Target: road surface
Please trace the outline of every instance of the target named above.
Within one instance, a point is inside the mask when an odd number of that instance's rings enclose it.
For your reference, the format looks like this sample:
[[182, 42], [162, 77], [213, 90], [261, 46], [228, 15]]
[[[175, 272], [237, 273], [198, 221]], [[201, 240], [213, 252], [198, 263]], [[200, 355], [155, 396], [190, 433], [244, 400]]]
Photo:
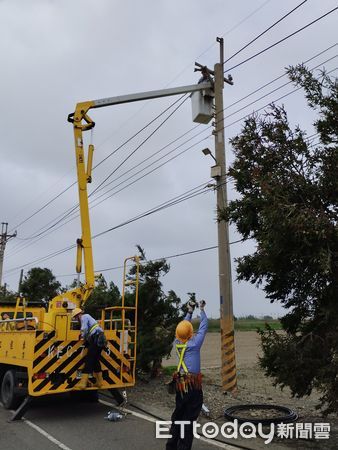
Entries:
[[[145, 449], [149, 450], [165, 448], [165, 439], [155, 439], [155, 423], [153, 418], [135, 410], [119, 422], [111, 422], [103, 419], [108, 411], [113, 409], [114, 403], [105, 397], [100, 399], [98, 403], [81, 402], [58, 396], [48, 396], [43, 399], [39, 399], [25, 414], [24, 420], [12, 422], [7, 422], [12, 412], [5, 410], [0, 404], [0, 450], [56, 450], [60, 448], [64, 450], [140, 450]], [[213, 443], [194, 440], [193, 450], [204, 450], [217, 448]], [[232, 449], [233, 447], [218, 444], [218, 448], [225, 448]]]

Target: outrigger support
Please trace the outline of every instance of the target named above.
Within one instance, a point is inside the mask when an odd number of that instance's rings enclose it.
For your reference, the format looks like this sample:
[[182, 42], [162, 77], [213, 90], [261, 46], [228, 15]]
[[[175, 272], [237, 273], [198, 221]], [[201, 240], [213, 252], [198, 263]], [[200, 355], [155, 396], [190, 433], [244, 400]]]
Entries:
[[12, 416], [8, 421], [9, 422], [20, 420], [28, 409], [33, 399], [30, 395], [26, 396], [21, 404], [16, 411], [15, 410]]

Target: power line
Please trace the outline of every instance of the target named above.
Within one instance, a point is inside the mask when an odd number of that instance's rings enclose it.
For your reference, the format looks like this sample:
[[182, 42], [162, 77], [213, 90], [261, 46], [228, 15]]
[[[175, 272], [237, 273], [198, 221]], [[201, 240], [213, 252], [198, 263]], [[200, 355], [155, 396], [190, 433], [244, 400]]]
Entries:
[[[161, 207], [155, 208], [139, 215], [120, 224], [103, 231], [95, 235], [92, 239], [94, 239], [121, 227], [140, 219], [167, 208], [175, 205], [181, 202], [206, 192], [199, 192], [194, 194], [190, 194], [179, 200], [175, 201], [171, 201], [166, 205], [162, 205]], [[71, 249], [76, 247], [76, 245], [72, 245], [62, 249], [54, 252], [41, 258], [17, 267], [8, 270], [6, 273], [10, 273], [27, 266], [33, 264], [37, 262], [41, 262], [52, 258], [68, 251]], [[280, 97], [277, 101], [303, 88], [300, 87]], [[242, 118], [237, 121], [225, 126], [229, 126], [240, 121], [244, 119]], [[254, 112], [257, 112], [270, 104], [267, 104]], [[328, 72], [328, 74], [338, 69], [337, 67]]]
[[[193, 250], [176, 254], [149, 260], [146, 261], [147, 263], [176, 258], [189, 255], [216, 249], [218, 248], [218, 245], [213, 245], [215, 246], [211, 246], [203, 248]], [[124, 266], [114, 266], [116, 267], [112, 267], [103, 269], [98, 269], [95, 273], [100, 273], [114, 270], [123, 269]], [[250, 237], [249, 238], [234, 240], [236, 241], [229, 242], [229, 245], [233, 245], [237, 243], [244, 242], [252, 239], [254, 238]], [[54, 275], [58, 278], [74, 276], [77, 276], [77, 273], [73, 273], [75, 274], [70, 274]]]
[[[257, 99], [237, 110], [231, 114], [225, 117], [224, 118], [224, 119], [228, 118], [233, 115], [254, 104], [255, 103], [277, 91], [290, 84], [292, 84], [292, 81], [289, 81], [285, 83], [263, 95]], [[309, 70], [312, 71], [336, 58], [337, 58], [337, 54], [332, 57], [317, 65], [311, 69]]]
[[122, 227], [135, 221], [153, 214], [173, 206], [177, 204], [202, 194], [204, 194], [214, 189], [210, 189], [210, 188], [206, 190], [203, 188], [198, 190], [198, 192], [190, 194], [176, 200], [172, 200], [168, 202], [139, 215], [120, 224], [103, 231], [93, 236], [93, 239], [99, 237], [112, 231]]
[[[284, 84], [273, 90], [256, 100], [250, 103], [239, 110], [227, 116], [226, 118], [230, 117], [235, 114], [249, 106], [255, 103], [263, 98], [280, 89], [288, 84], [292, 84], [290, 80], [289, 82]], [[177, 148], [169, 152], [161, 158], [160, 158], [139, 171], [132, 176], [136, 175], [147, 168], [178, 148], [179, 147], [175, 147]], [[96, 200], [127, 181], [127, 180], [122, 181], [122, 182], [100, 195]], [[334, 57], [330, 58], [311, 69], [312, 71], [321, 65], [326, 63], [338, 56], [336, 54]], [[206, 131], [206, 130], [201, 131], [203, 132], [197, 134], [197, 135], [193, 136], [193, 138], [199, 134], [200, 134]], [[153, 155], [151, 157], [158, 153], [163, 149], [163, 148], [157, 152]], [[121, 176], [111, 182], [110, 184], [115, 181], [122, 176], [121, 174]], [[128, 172], [136, 167], [135, 165], [133, 168], [128, 171], [126, 172]], [[233, 106], [235, 104], [233, 104], [229, 106]], [[230, 108], [228, 107], [223, 110]], [[112, 197], [110, 196], [105, 199]], [[310, 60], [314, 58], [315, 57], [311, 58], [310, 59]], [[184, 143], [180, 145], [181, 147]], [[167, 161], [168, 163], [171, 159]], [[192, 138], [188, 139], [191, 140]], [[334, 46], [330, 47], [331, 48]], [[186, 140], [185, 143], [187, 142]], [[132, 184], [135, 182], [131, 183]], [[127, 187], [130, 185], [126, 186]]]
[[[129, 173], [136, 168], [143, 164], [156, 155], [160, 153], [167, 148], [200, 126], [200, 124], [197, 124], [186, 132], [181, 135], [162, 147], [157, 151], [144, 159], [132, 167], [127, 170], [123, 173], [113, 180], [112, 180], [104, 186], [97, 190], [97, 192], [99, 192], [125, 175]], [[190, 141], [203, 132], [200, 132], [188, 139], [179, 146], [181, 146]], [[176, 149], [178, 148], [180, 147], [176, 147]]]
[[[170, 158], [166, 161], [157, 166], [153, 169], [130, 183], [119, 190], [110, 195], [93, 206], [96, 206], [109, 198], [134, 184], [138, 181], [144, 178], [155, 171], [162, 167], [166, 164], [172, 161], [197, 145], [209, 138], [208, 136], [193, 144], [177, 154]], [[155, 161], [144, 168], [137, 172], [132, 176], [134, 176], [140, 173], [162, 159], [167, 156], [178, 148], [177, 146], [176, 148], [159, 158]], [[115, 186], [104, 193], [99, 197], [95, 199], [95, 201], [112, 190], [129, 180], [124, 180], [124, 181]], [[205, 132], [205, 130], [202, 131]]]
[[[153, 170], [144, 175], [126, 186], [123, 188], [107, 197], [100, 202], [96, 204], [93, 205], [96, 206], [114, 195], [118, 193], [122, 190], [128, 187], [149, 174], [153, 172], [158, 168], [169, 162], [189, 149], [198, 144], [199, 143], [195, 143], [195, 144], [174, 157], [170, 159]], [[226, 117], [229, 117], [235, 114], [246, 107], [247, 107], [259, 100], [274, 92], [279, 89], [286, 85], [283, 85], [278, 88], [266, 94], [253, 102], [252, 102], [239, 110], [228, 116]], [[134, 176], [141, 172], [161, 159], [174, 151], [175, 149], [174, 149], [162, 157], [150, 164], [133, 175]], [[334, 44], [311, 58], [305, 62], [308, 62], [318, 56], [332, 48], [338, 44]], [[95, 199], [96, 200], [103, 196], [120, 185], [126, 182], [128, 180], [125, 180], [120, 183], [109, 190], [105, 192]], [[56, 223], [59, 223], [72, 213], [78, 207], [71, 209], [67, 214], [62, 216], [62, 218]], [[151, 157], [158, 153], [169, 145], [168, 143], [166, 146], [161, 149], [153, 155]], [[319, 65], [323, 64], [328, 61], [329, 61], [334, 58], [331, 58], [327, 60], [319, 64]], [[228, 107], [223, 110], [225, 110], [229, 108], [240, 101], [239, 99], [239, 101], [234, 103]], [[193, 138], [206, 131], [207, 130], [202, 130], [202, 132], [196, 134]], [[49, 230], [47, 229], [40, 233], [41, 234], [45, 233]], [[238, 121], [236, 121], [229, 125], [232, 125], [238, 122]], [[178, 148], [184, 144], [183, 142], [180, 146], [176, 147], [176, 149]], [[247, 98], [250, 94], [244, 97], [243, 98], [243, 99]], [[247, 117], [247, 115], [240, 119], [239, 120], [239, 121], [243, 119], [243, 118]], [[126, 173], [136, 167], [135, 165], [133, 168], [126, 172]], [[314, 66], [316, 67], [310, 70], [313, 70], [319, 66]], [[178, 138], [171, 142], [174, 142], [180, 138]], [[266, 86], [267, 85], [263, 85], [260, 89]], [[117, 178], [117, 179], [124, 175], [123, 174]], [[193, 130], [195, 127], [193, 129], [189, 130], [189, 132]], [[253, 91], [257, 93], [257, 90]], [[273, 101], [278, 101], [279, 99], [275, 100]], [[265, 105], [263, 108], [267, 106], [269, 105]], [[289, 83], [285, 83], [287, 84], [291, 83], [290, 81]], [[191, 137], [188, 141], [192, 139]], [[206, 139], [207, 138], [203, 139], [202, 140], [202, 141]], [[113, 181], [109, 183], [110, 185]], [[65, 224], [69, 222], [68, 220]], [[150, 157], [146, 158], [149, 159]], [[59, 229], [60, 227], [56, 228]], [[277, 77], [280, 78], [282, 77]], [[185, 143], [187, 142], [186, 140]]]
[[[65, 212], [58, 216], [41, 228], [32, 236], [20, 239], [21, 241], [25, 241], [34, 239], [44, 234], [65, 219], [74, 212], [80, 208], [77, 204]], [[136, 168], [177, 141], [199, 126], [199, 124], [188, 131], [172, 141], [153, 154], [148, 157], [125, 172], [109, 183], [104, 187], [106, 187], [119, 179], [130, 172], [132, 170]], [[165, 157], [185, 144], [198, 136], [206, 130], [203, 131], [196, 134], [192, 137], [188, 139], [178, 146], [155, 161], [139, 171], [132, 175], [132, 177], [136, 176], [136, 175]], [[109, 189], [94, 199], [94, 202], [107, 193], [113, 189]], [[180, 154], [184, 153], [187, 150], [198, 144], [203, 141], [199, 141], [181, 153]], [[128, 180], [124, 180], [113, 188], [114, 189]], [[46, 228], [50, 223], [54, 224], [53, 226]], [[97, 191], [100, 192], [103, 188], [103, 187]], [[54, 223], [55, 219], [58, 221]]]
[[274, 27], [281, 22], [299, 8], [309, 0], [304, 0], [304, 1], [290, 11], [275, 22], [261, 33], [241, 48], [226, 60], [225, 59], [224, 64], [228, 62], [241, 52], [248, 47], [262, 36], [265, 34]]
[[183, 94], [180, 98], [176, 100], [172, 103], [158, 115], [148, 123], [136, 133], [132, 136], [126, 141], [110, 153], [97, 164], [93, 167], [93, 170], [100, 166], [100, 165], [112, 156], [124, 146], [128, 143], [143, 131], [171, 108], [183, 98], [187, 94]]
[[[273, 0], [266, 0], [266, 1], [243, 19], [240, 21], [233, 27], [221, 36], [225, 36], [229, 34], [236, 29], [246, 21], [272, 1]], [[41, 211], [65, 192], [61, 192], [55, 199], [53, 199], [44, 206], [42, 207], [31, 216], [24, 220], [18, 225], [13, 228], [17, 228], [25, 222]], [[108, 155], [100, 162], [95, 166], [94, 165], [93, 170], [100, 165], [107, 159], [118, 151], [119, 148], [115, 150]], [[152, 121], [140, 130], [123, 144], [122, 146], [129, 142], [141, 132], [149, 125], [154, 121]], [[190, 64], [184, 68], [172, 81], [167, 84], [167, 86], [179, 77], [186, 69], [190, 67]], [[210, 46], [197, 57], [198, 58], [202, 56], [210, 50], [215, 44], [213, 44]], [[67, 188], [65, 188], [68, 190], [78, 182], [75, 182]], [[61, 179], [64, 177], [62, 175]]]
[[244, 60], [228, 69], [225, 70], [225, 72], [229, 72], [235, 68], [236, 68], [251, 60], [279, 44], [302, 31], [315, 23], [332, 13], [338, 9], [338, 7], [336, 7], [304, 26], [299, 29], [267, 47], [259, 52]]
[[[93, 168], [94, 169], [97, 167], [118, 151], [120, 149], [156, 120], [185, 96], [183, 96], [177, 100], [168, 107], [141, 129], [130, 138], [128, 139], [120, 146], [108, 155]], [[76, 182], [74, 182], [57, 195], [27, 218], [18, 224], [15, 228], [17, 228], [34, 216], [43, 210], [48, 206], [54, 201], [76, 184]], [[66, 213], [61, 215], [61, 219], [59, 220], [53, 225], [42, 232], [34, 236], [30, 236], [29, 238], [17, 238], [20, 240], [34, 239], [34, 238], [38, 237], [53, 228], [63, 220], [69, 216], [79, 206], [75, 205], [76, 206], [69, 209]], [[270, 84], [286, 75], [284, 74], [266, 84], [262, 86], [236, 102], [230, 105], [226, 109], [227, 109], [242, 101], [249, 96], [252, 95], [265, 87]], [[336, 43], [304, 62], [306, 63], [319, 56], [332, 48], [338, 44]], [[100, 186], [96, 187], [96, 191], [99, 190]], [[40, 229], [41, 231], [44, 227]], [[50, 223], [54, 221], [50, 221]]]
[[[128, 143], [153, 123], [160, 117], [164, 114], [172, 107], [184, 97], [184, 95], [172, 103], [165, 109], [159, 114], [133, 135], [129, 138], [122, 144], [113, 151], [97, 164], [91, 169], [94, 170]], [[47, 207], [72, 187], [77, 184], [77, 180], [70, 185], [59, 193], [28, 217], [12, 228], [18, 229], [21, 225], [29, 220]]]
[[[231, 33], [262, 9], [269, 3], [273, 0], [266, 0], [263, 4], [258, 7], [248, 15], [246, 16], [231, 28], [223, 33], [220, 37], [224, 37], [230, 34]], [[215, 46], [216, 42], [214, 42], [195, 58], [195, 60], [190, 63], [186, 66], [168, 83], [163, 87], [167, 87], [179, 78], [188, 68], [191, 69], [191, 67], [197, 59], [201, 58], [204, 55], [212, 48]]]
[[[143, 178], [147, 175], [151, 173], [158, 168], [180, 155], [177, 155], [159, 166], [133, 182], [121, 189], [117, 192], [107, 197], [107, 198], [96, 204], [93, 205], [96, 206], [117, 193], [126, 188], [137, 181]], [[224, 111], [238, 103], [252, 94], [272, 83], [274, 81], [286, 75], [284, 73], [283, 75], [262, 86], [251, 93], [247, 95], [241, 99], [225, 108]], [[200, 125], [197, 125], [170, 143], [163, 147], [158, 151], [140, 163], [141, 164], [155, 155], [171, 144], [179, 139]], [[78, 208], [77, 204], [74, 208], [72, 208], [66, 213], [61, 215], [61, 219], [56, 222], [53, 226], [54, 227], [61, 222]], [[278, 88], [266, 94], [253, 102], [252, 102], [234, 113], [229, 115], [227, 118], [236, 113], [272, 93], [289, 83], [286, 83]], [[336, 46], [336, 43], [322, 51], [323, 52], [318, 53], [309, 59], [304, 62], [305, 63], [310, 61]], [[94, 200], [97, 200], [103, 196], [120, 185], [126, 182], [128, 180], [125, 180], [120, 183], [102, 194], [99, 197]], [[32, 237], [25, 239], [32, 239], [36, 237], [46, 233], [46, 232], [53, 227], [49, 227], [39, 234]], [[207, 130], [202, 130], [202, 132], [198, 133], [191, 138], [186, 141], [176, 148], [176, 149], [183, 145], [187, 142], [200, 134], [205, 132]], [[150, 164], [133, 175], [133, 177], [161, 159], [160, 157], [159, 159]], [[109, 183], [110, 184], [120, 178], [125, 174], [132, 170], [137, 166], [135, 166], [129, 170], [121, 175], [115, 180]], [[320, 65], [325, 63], [329, 61], [334, 58], [331, 58], [319, 64]], [[169, 152], [165, 155], [163, 157], [167, 156], [168, 154], [173, 152], [175, 149], [173, 151]], [[28, 246], [26, 246], [17, 251], [21, 251]], [[236, 121], [229, 125], [233, 125], [239, 121]], [[310, 70], [314, 70], [318, 66], [314, 66], [316, 67]], [[184, 151], [179, 154], [185, 153]], [[273, 101], [280, 100], [278, 99]], [[248, 116], [244, 116], [244, 118]], [[197, 143], [193, 145], [197, 145]], [[52, 223], [52, 221], [48, 223]], [[65, 222], [68, 223], [69, 221]], [[59, 229], [60, 227], [56, 228]], [[13, 253], [16, 254], [17, 252]]]
[[[248, 94], [240, 99], [229, 105], [224, 109], [224, 111], [239, 103], [249, 97], [282, 78], [284, 78], [287, 74], [284, 72], [283, 74], [266, 83]], [[302, 62], [302, 64], [306, 64], [308, 63], [319, 56], [320, 56], [333, 48], [338, 45], [337, 43], [334, 43], [334, 44], [328, 47], [327, 48], [308, 59]]]
[[133, 155], [162, 127], [177, 111], [186, 101], [189, 97], [186, 93], [181, 98], [185, 97], [181, 103], [161, 122], [159, 126], [155, 128], [155, 130], [148, 135], [129, 155], [112, 171], [90, 194], [89, 197], [93, 195], [121, 166]]
[[[258, 112], [267, 107], [272, 103], [278, 102], [280, 100], [302, 89], [302, 87], [299, 87], [295, 89], [276, 99], [272, 102], [270, 102], [259, 108], [255, 110], [251, 113], [241, 117], [241, 118], [229, 124], [226, 124], [225, 127], [229, 127], [240, 122], [244, 119]], [[333, 72], [338, 69], [337, 68], [336, 66], [335, 68], [328, 72], [328, 74]]]
[[[108, 199], [134, 184], [138, 181], [144, 178], [166, 164], [179, 156], [180, 156], [195, 146], [199, 144], [209, 137], [206, 137], [189, 147], [185, 149], [181, 152], [153, 169], [130, 183], [119, 190], [110, 195], [106, 198], [95, 204], [91, 204], [90, 208], [94, 208], [100, 204], [104, 201]], [[19, 249], [15, 249], [14, 253], [10, 254], [9, 257], [11, 257], [28, 247], [36, 243], [48, 235], [38, 237], [34, 242], [27, 243], [27, 245]], [[59, 227], [55, 228], [50, 232], [56, 231], [70, 222], [80, 216], [78, 215], [72, 217], [66, 222], [62, 223]], [[111, 189], [114, 189], [123, 183], [118, 183], [120, 184]], [[94, 199], [94, 201], [98, 200], [100, 197]], [[152, 163], [152, 164], [156, 163], [158, 160]], [[138, 172], [145, 170], [145, 168]], [[163, 158], [162, 156], [159, 160]], [[105, 194], [109, 192], [108, 190]], [[125, 180], [124, 182], [129, 181]]]
[[28, 217], [22, 221], [17, 225], [14, 228], [16, 229], [36, 215], [47, 207], [53, 202], [66, 192], [72, 187], [77, 184], [77, 180], [70, 185], [58, 194], [55, 196], [49, 201], [33, 213]]
[[[64, 193], [69, 189], [77, 183], [75, 182], [64, 190], [36, 211], [30, 216], [18, 224], [13, 228], [17, 228], [34, 216], [43, 210]], [[291, 36], [306, 28], [314, 23], [337, 9], [338, 8], [334, 8], [334, 9], [330, 11], [304, 27], [281, 40], [264, 50], [253, 56], [247, 60], [242, 62], [236, 66], [232, 68], [237, 67], [247, 61], [269, 49]], [[306, 0], [299, 5], [266, 30], [263, 33], [263, 34], [274, 26], [302, 5]], [[253, 12], [253, 13], [246, 17], [243, 21], [238, 24], [239, 25], [250, 17], [269, 2], [267, 1]], [[93, 168], [97, 167], [101, 164], [113, 154], [118, 150], [116, 150], [109, 155]], [[241, 51], [240, 49], [236, 54], [231, 57], [230, 59]], [[262, 34], [254, 39], [255, 40], [259, 38]], [[142, 130], [146, 128], [145, 126]], [[247, 46], [251, 44], [249, 43]], [[230, 70], [233, 68], [229, 69]]]
[[[93, 236], [92, 239], [94, 239], [114, 230], [122, 227], [128, 224], [145, 217], [182, 202], [201, 194], [205, 193], [211, 190], [210, 187], [208, 190], [200, 189], [201, 184], [194, 189], [200, 188], [196, 193], [191, 193], [190, 190], [185, 193], [180, 195], [181, 198], [177, 198], [171, 199], [166, 202], [162, 203], [158, 206], [151, 209], [115, 226], [101, 232]], [[76, 247], [75, 243], [62, 249], [56, 251], [30, 262], [7, 270], [6, 273], [10, 273], [14, 272], [19, 269], [26, 267], [35, 263], [44, 261], [60, 255]]]
[[[188, 96], [180, 104], [152, 133], [129, 155], [122, 162], [111, 174], [107, 176], [105, 180], [95, 189], [92, 192], [88, 197], [92, 195], [103, 185], [105, 181], [123, 165], [137, 150], [143, 146], [145, 142], [151, 138], [164, 124], [183, 104], [187, 100]], [[101, 163], [105, 161], [119, 150], [141, 132], [166, 112], [181, 99], [187, 95], [185, 94], [178, 99], [174, 102], [160, 114], [135, 134], [107, 156], [95, 166], [94, 165], [93, 170], [98, 167]], [[78, 204], [76, 204], [67, 211], [60, 216], [62, 217], [46, 229], [33, 236], [26, 238], [22, 238], [19, 240], [27, 240], [34, 239], [44, 234], [48, 231], [52, 229], [65, 219], [71, 214], [78, 209]], [[77, 182], [74, 183], [55, 197], [49, 202], [37, 211], [30, 217], [32, 217], [51, 203], [57, 198], [59, 197]], [[29, 218], [22, 222], [22, 223], [30, 219]]]

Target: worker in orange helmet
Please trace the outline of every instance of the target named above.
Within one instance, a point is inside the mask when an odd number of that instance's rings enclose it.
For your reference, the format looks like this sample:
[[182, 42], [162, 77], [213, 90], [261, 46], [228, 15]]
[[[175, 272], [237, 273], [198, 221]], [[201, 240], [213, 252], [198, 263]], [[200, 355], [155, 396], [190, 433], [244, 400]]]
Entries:
[[87, 345], [87, 353], [85, 359], [85, 363], [80, 382], [76, 385], [75, 389], [81, 390], [86, 388], [88, 384], [89, 374], [93, 372], [96, 380], [95, 386], [100, 388], [104, 382], [99, 359], [103, 348], [106, 347], [107, 342], [102, 329], [94, 318], [90, 315], [85, 313], [79, 308], [74, 308], [71, 314], [72, 319], [76, 319], [79, 323], [81, 327], [81, 336], [85, 341]]
[[[170, 431], [171, 435], [167, 442], [166, 447], [167, 450], [175, 449], [186, 450], [191, 449], [193, 438], [193, 425], [200, 413], [203, 404], [202, 377], [200, 371], [200, 350], [205, 338], [208, 327], [208, 320], [204, 310], [205, 304], [205, 300], [199, 302], [201, 320], [198, 331], [194, 335], [191, 321], [196, 302], [188, 302], [188, 312], [184, 320], [179, 323], [176, 328], [176, 334], [175, 345], [179, 360], [177, 369], [173, 376], [176, 390], [176, 406], [171, 418], [172, 423]], [[187, 421], [184, 427], [184, 432], [181, 437], [181, 424], [175, 424], [175, 421]]]

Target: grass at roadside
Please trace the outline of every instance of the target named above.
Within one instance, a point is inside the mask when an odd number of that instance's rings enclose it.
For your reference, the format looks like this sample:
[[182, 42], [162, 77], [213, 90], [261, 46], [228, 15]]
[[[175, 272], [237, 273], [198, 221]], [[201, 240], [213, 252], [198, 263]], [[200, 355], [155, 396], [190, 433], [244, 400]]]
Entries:
[[162, 371], [163, 375], [171, 376], [176, 370], [177, 368], [177, 366], [171, 365], [172, 366], [168, 366], [162, 367]]

